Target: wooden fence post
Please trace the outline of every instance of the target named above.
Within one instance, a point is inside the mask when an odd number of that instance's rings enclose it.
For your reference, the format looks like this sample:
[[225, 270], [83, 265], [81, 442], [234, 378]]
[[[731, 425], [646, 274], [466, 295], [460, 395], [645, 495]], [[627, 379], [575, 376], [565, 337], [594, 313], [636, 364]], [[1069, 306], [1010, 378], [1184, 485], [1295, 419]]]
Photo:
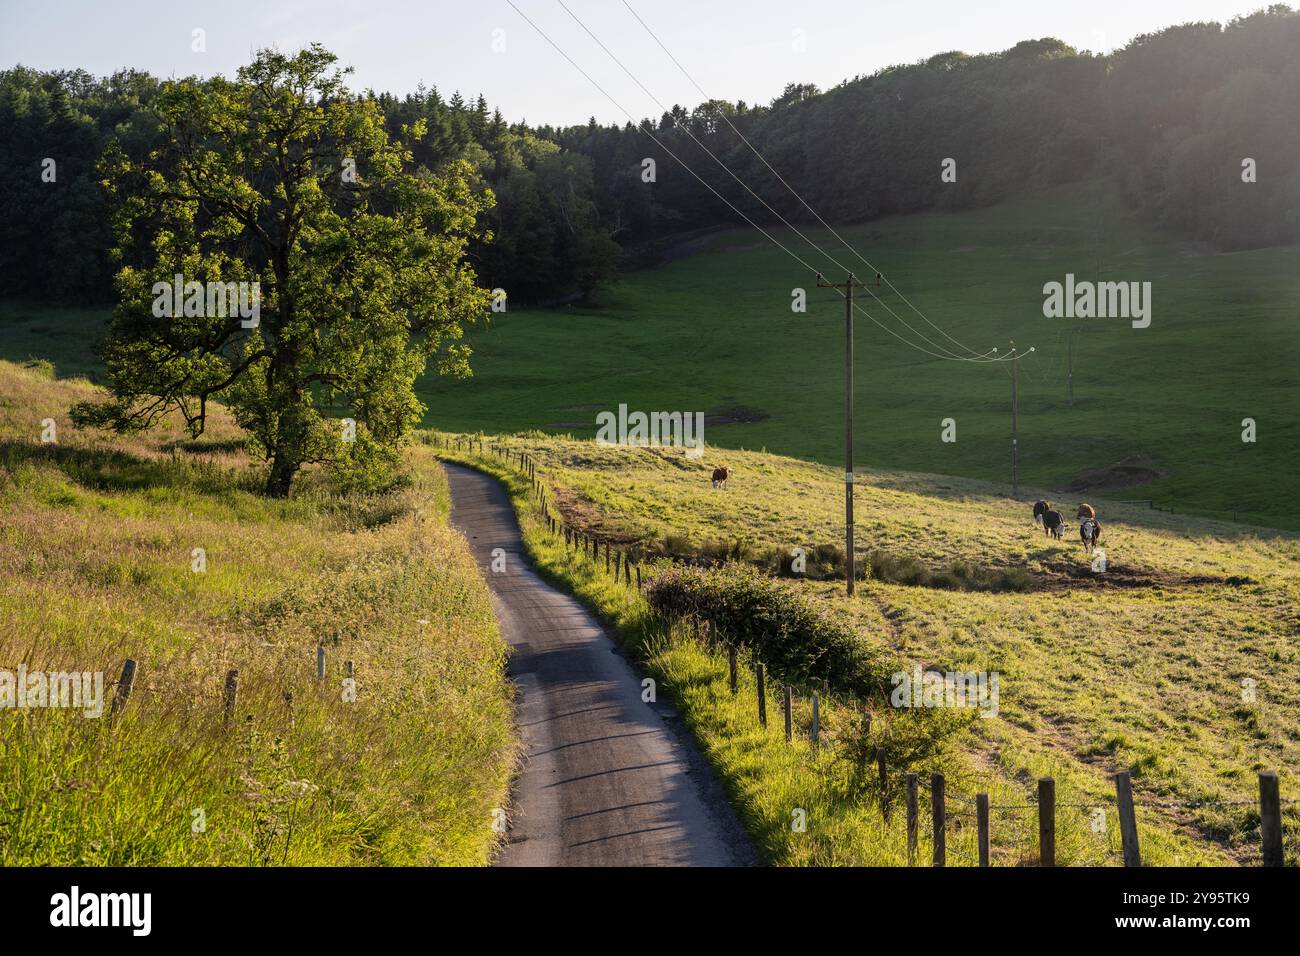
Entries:
[[876, 758], [880, 791], [880, 800], [884, 819], [888, 822], [890, 815], [890, 809], [888, 797], [886, 762], [885, 748], [877, 747], [875, 753]]
[[137, 667], [136, 661], [127, 658], [124, 663], [111, 706], [109, 716], [112, 717], [125, 707], [132, 689]]
[[1114, 777], [1116, 789], [1117, 812], [1121, 836], [1124, 863], [1125, 867], [1141, 867], [1141, 861], [1131, 784], [1129, 772], [1117, 772]]
[[318, 680], [324, 680], [325, 676], [325, 665], [326, 653], [323, 644], [318, 644], [316, 659], [316, 676]]
[[1040, 866], [1055, 867], [1055, 783], [1053, 778], [1041, 778], [1038, 782], [1038, 799]]
[[636, 584], [638, 591], [642, 590], [641, 570], [639, 564], [638, 564], [636, 568]]
[[611, 559], [610, 546], [607, 540], [605, 544], [604, 554], [605, 564], [605, 570], [608, 575], [611, 569]]
[[728, 650], [730, 681], [730, 691], [733, 697], [737, 694], [738, 688], [737, 650], [735, 646], [731, 645]]
[[989, 855], [989, 798], [987, 793], [977, 793], [976, 798], [976, 808], [979, 867], [986, 867], [990, 866]]
[[812, 713], [811, 738], [814, 748], [819, 748], [820, 744], [819, 739], [820, 725], [819, 702], [819, 697], [818, 693], [814, 692], [812, 698]]
[[228, 727], [236, 709], [238, 677], [239, 673], [238, 669], [230, 669], [227, 674], [224, 687], [224, 714], [223, 723]]
[[1270, 867], [1282, 867], [1284, 862], [1281, 817], [1281, 808], [1278, 773], [1272, 771], [1259, 772], [1259, 793], [1261, 824], [1261, 832], [1263, 847], [1263, 865]]
[[786, 742], [791, 743], [793, 738], [792, 731], [792, 689], [788, 684], [783, 686], [783, 701], [784, 721]]
[[918, 827], [918, 778], [916, 773], [908, 773], [906, 777], [907, 792], [906, 797], [906, 819], [908, 858], [909, 866], [914, 865], [917, 847]]
[[625, 587], [630, 589], [632, 585], [632, 577], [630, 556], [624, 559], [624, 567]]
[[932, 776], [932, 794], [933, 866], [942, 867], [946, 865], [946, 824], [945, 785], [944, 774], [935, 772]]
[[763, 665], [759, 662], [756, 666], [756, 674], [759, 718], [762, 727], [766, 728], [767, 724], [765, 694], [765, 682]]

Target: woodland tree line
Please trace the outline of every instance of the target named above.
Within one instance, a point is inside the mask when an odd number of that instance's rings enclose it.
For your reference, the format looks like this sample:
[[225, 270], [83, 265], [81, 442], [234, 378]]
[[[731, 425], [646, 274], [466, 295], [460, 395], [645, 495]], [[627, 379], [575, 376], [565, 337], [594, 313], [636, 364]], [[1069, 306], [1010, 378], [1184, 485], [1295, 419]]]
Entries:
[[[1108, 56], [1080, 52], [1055, 39], [1027, 40], [1000, 54], [972, 56], [955, 51], [845, 81], [829, 90], [793, 83], [768, 106], [712, 101], [634, 125], [587, 124], [561, 128], [508, 122], [484, 101], [424, 88], [401, 97], [367, 91], [381, 106], [391, 134], [423, 118], [428, 133], [414, 148], [415, 163], [435, 170], [456, 159], [468, 160], [496, 202], [484, 215], [491, 237], [472, 248], [472, 259], [483, 285], [505, 287], [515, 302], [552, 303], [579, 300], [612, 276], [628, 253], [689, 230], [741, 220], [669, 156], [671, 150], [746, 215], [762, 224], [775, 220], [690, 138], [705, 144], [781, 214], [798, 223], [812, 218], [737, 137], [724, 114], [811, 205], [833, 224], [859, 222], [886, 214], [990, 205], [1023, 191], [1090, 178], [1109, 177], [1146, 221], [1228, 250], [1300, 242], [1300, 12], [1277, 5], [1227, 24], [1191, 23], [1143, 36]], [[18, 66], [0, 72], [0, 295], [38, 301], [108, 301], [112, 295], [111, 214], [96, 162], [112, 140], [133, 159], [143, 158], [160, 137], [152, 108], [164, 81], [134, 69], [98, 79], [81, 70], [42, 72]], [[957, 159], [957, 183], [941, 182], [941, 160]], [[46, 157], [56, 160], [57, 188], [41, 179]], [[1255, 160], [1257, 182], [1242, 183], [1242, 162]], [[656, 182], [643, 182], [643, 160], [656, 160]]]

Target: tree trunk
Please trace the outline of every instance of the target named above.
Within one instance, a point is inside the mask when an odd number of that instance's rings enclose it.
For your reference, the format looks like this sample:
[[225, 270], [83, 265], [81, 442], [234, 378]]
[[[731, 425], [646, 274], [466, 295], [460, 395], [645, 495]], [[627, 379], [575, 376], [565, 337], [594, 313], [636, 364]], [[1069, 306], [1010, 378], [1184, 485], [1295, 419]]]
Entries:
[[288, 498], [292, 481], [299, 467], [297, 462], [289, 460], [283, 452], [279, 452], [273, 457], [265, 488], [265, 493], [268, 497], [279, 498]]

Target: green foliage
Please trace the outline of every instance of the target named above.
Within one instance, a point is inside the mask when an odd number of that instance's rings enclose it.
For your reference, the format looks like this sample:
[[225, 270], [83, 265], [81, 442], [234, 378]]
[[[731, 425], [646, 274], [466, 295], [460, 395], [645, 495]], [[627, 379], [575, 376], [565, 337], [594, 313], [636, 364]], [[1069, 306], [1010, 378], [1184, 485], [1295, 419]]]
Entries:
[[[333, 55], [316, 45], [293, 57], [265, 50], [233, 80], [168, 82], [152, 104], [163, 142], [137, 163], [115, 144], [102, 161], [103, 184], [114, 198], [118, 303], [105, 352], [112, 401], [80, 406], [77, 420], [125, 431], [150, 426], [171, 408], [181, 412], [195, 437], [204, 431], [210, 401], [220, 399], [252, 437], [254, 449], [270, 463], [265, 492], [283, 497], [305, 463], [331, 463], [351, 487], [376, 488], [391, 484], [399, 463], [401, 442], [423, 411], [413, 386], [431, 358], [445, 374], [469, 371], [460, 327], [485, 311], [489, 299], [466, 260], [467, 245], [478, 236], [477, 218], [491, 200], [470, 188], [468, 166], [454, 163], [437, 174], [413, 170], [411, 153], [403, 141], [390, 141], [377, 103], [349, 95]], [[187, 282], [256, 283], [260, 289], [260, 322], [251, 328], [201, 289], [168, 307], [159, 298], [178, 274]], [[355, 420], [355, 442], [344, 437], [343, 416]], [[407, 141], [423, 136], [420, 123], [403, 131]]]
[[22, 363], [23, 367], [31, 371], [44, 378], [51, 379], [55, 378], [55, 367], [52, 361], [43, 358], [39, 359], [33, 358]]
[[[807, 211], [739, 140], [732, 124], [813, 207], [833, 223], [857, 222], [891, 213], [984, 206], [1033, 189], [1104, 176], [1117, 184], [1146, 220], [1228, 248], [1255, 248], [1300, 240], [1300, 226], [1292, 212], [1300, 201], [1300, 68], [1293, 53], [1300, 38], [1300, 13], [1276, 4], [1227, 23], [1189, 23], [1139, 37], [1111, 55], [1080, 52], [1053, 38], [1026, 40], [1001, 53], [971, 55], [955, 50], [848, 80], [828, 90], [792, 82], [767, 106], [711, 100], [690, 109], [677, 105], [653, 123], [532, 128], [507, 121], [484, 102], [423, 88], [409, 95], [369, 94], [391, 136], [423, 121], [425, 134], [409, 143], [416, 165], [435, 172], [467, 159], [501, 199], [488, 224], [494, 237], [471, 243], [486, 283], [507, 289], [516, 303], [566, 302], [586, 295], [613, 275], [618, 242], [637, 260], [653, 254], [666, 235], [738, 219], [667, 152], [682, 156], [705, 181], [757, 222], [773, 222], [772, 214], [701, 153], [697, 138], [785, 217], [806, 222]], [[0, 187], [7, 200], [0, 221], [0, 294], [47, 300], [104, 300], [110, 292], [110, 223], [93, 167], [104, 145], [114, 138], [136, 159], [161, 142], [149, 109], [163, 82], [135, 69], [98, 80], [81, 71], [39, 72], [20, 66], [0, 73]], [[35, 176], [44, 157], [60, 157], [58, 188]], [[1242, 184], [1239, 164], [1248, 156], [1258, 162], [1258, 182]], [[959, 160], [956, 183], [941, 181], [939, 162], [948, 156]], [[660, 175], [652, 185], [640, 179], [643, 159], [655, 159]]]
[[[112, 299], [114, 233], [109, 203], [95, 166], [103, 151], [115, 143], [136, 162], [164, 144], [167, 133], [153, 108], [166, 83], [140, 70], [126, 70], [98, 79], [81, 70], [43, 72], [19, 66], [0, 72], [0, 188], [7, 199], [0, 213], [0, 294], [41, 302], [106, 302]], [[521, 125], [508, 126], [499, 112], [490, 116], [482, 97], [469, 104], [457, 95], [449, 103], [434, 89], [421, 89], [400, 99], [388, 93], [366, 96], [379, 110], [390, 138], [405, 138], [403, 131], [423, 123], [421, 136], [406, 141], [416, 167], [438, 174], [462, 160], [472, 163], [482, 184], [493, 187], [503, 199], [498, 211], [482, 222], [493, 234], [471, 237], [470, 250], [486, 283], [508, 289], [513, 303], [556, 301], [587, 293], [612, 275], [618, 250], [611, 237], [621, 231], [597, 207], [591, 161], [541, 139]], [[56, 182], [42, 181], [44, 159], [56, 159]], [[197, 87], [212, 88], [210, 81], [190, 79]], [[636, 194], [648, 198], [638, 179]]]
[[[149, 93], [149, 84], [137, 83], [139, 74], [125, 70], [98, 83], [82, 70], [44, 73], [18, 66], [0, 72], [0, 192], [5, 198], [0, 214], [0, 294], [64, 302], [104, 301], [110, 284], [111, 268], [108, 255], [112, 231], [94, 163], [115, 125]], [[123, 136], [130, 142], [132, 129], [124, 123]]]
[[486, 279], [505, 288], [516, 302], [544, 302], [586, 297], [613, 272], [619, 253], [618, 245], [605, 234], [594, 195], [591, 162], [585, 157], [561, 150], [555, 144], [526, 132], [504, 132], [493, 144], [491, 181], [497, 204], [491, 215], [493, 241], [482, 245], [480, 266]]
[[[540, 133], [591, 158], [611, 218], [623, 225], [622, 241], [650, 240], [662, 232], [740, 221], [708, 188], [715, 190], [757, 223], [777, 223], [771, 212], [701, 151], [699, 140], [781, 215], [796, 223], [809, 221], [808, 211], [739, 139], [737, 129], [812, 208], [833, 223], [854, 223], [894, 213], [984, 206], [1051, 186], [1104, 176], [1119, 184], [1145, 220], [1232, 248], [1257, 248], [1300, 240], [1300, 125], [1296, 111], [1300, 98], [1300, 13], [1276, 4], [1227, 23], [1191, 23], [1144, 35], [1110, 55], [1079, 51], [1054, 38], [1026, 40], [1001, 53], [971, 55], [954, 51], [847, 80], [828, 90], [791, 82], [768, 106], [706, 102], [691, 110], [676, 106], [659, 120], [655, 143], [633, 124], [601, 127], [585, 124]], [[626, 185], [644, 157], [654, 158], [661, 173], [652, 195]], [[1239, 164], [1248, 156], [1259, 161], [1259, 181], [1244, 185]], [[957, 160], [957, 181], [943, 182], [940, 163], [948, 156]], [[682, 170], [672, 154], [682, 157], [708, 186]]]
[[[874, 712], [865, 710], [854, 713], [849, 730], [840, 737], [837, 755], [847, 763], [856, 789], [893, 803], [904, 791], [904, 777], [907, 772], [917, 773], [923, 779], [932, 772], [949, 770], [956, 762], [954, 758], [976, 718], [972, 710], [907, 708]], [[878, 753], [882, 750], [885, 758], [886, 774], [883, 794], [878, 769]]]
[[688, 618], [711, 624], [725, 640], [750, 648], [774, 675], [787, 682], [807, 685], [824, 680], [835, 689], [865, 697], [884, 698], [891, 674], [898, 670], [896, 661], [876, 643], [856, 634], [846, 622], [827, 613], [793, 585], [771, 579], [745, 565], [727, 565], [717, 571], [676, 566], [655, 577], [646, 591], [651, 609], [671, 619]]

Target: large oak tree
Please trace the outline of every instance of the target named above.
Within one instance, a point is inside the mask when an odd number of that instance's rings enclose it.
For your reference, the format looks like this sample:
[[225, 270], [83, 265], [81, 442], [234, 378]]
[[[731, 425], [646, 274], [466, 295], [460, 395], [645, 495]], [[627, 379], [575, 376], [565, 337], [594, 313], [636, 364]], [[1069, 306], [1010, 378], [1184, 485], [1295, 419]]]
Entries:
[[[229, 407], [269, 465], [265, 493], [284, 497], [304, 464], [326, 462], [355, 484], [374, 487], [392, 477], [402, 441], [423, 412], [413, 384], [432, 358], [443, 373], [466, 373], [468, 349], [460, 340], [463, 325], [485, 311], [490, 301], [465, 258], [466, 245], [481, 236], [477, 220], [492, 198], [470, 186], [468, 166], [454, 162], [435, 174], [414, 169], [409, 146], [425, 134], [418, 122], [390, 142], [376, 101], [349, 93], [333, 54], [316, 45], [293, 56], [264, 50], [233, 79], [168, 82], [152, 105], [161, 125], [162, 144], [139, 163], [112, 147], [102, 162], [105, 184], [114, 198], [118, 302], [105, 352], [111, 399], [77, 409], [78, 419], [124, 430], [145, 427], [177, 408], [197, 437], [214, 399]], [[261, 286], [258, 326], [214, 309], [157, 309], [156, 283], [172, 284], [177, 274], [188, 282], [256, 282]], [[342, 418], [355, 420], [355, 439], [350, 441]]]

